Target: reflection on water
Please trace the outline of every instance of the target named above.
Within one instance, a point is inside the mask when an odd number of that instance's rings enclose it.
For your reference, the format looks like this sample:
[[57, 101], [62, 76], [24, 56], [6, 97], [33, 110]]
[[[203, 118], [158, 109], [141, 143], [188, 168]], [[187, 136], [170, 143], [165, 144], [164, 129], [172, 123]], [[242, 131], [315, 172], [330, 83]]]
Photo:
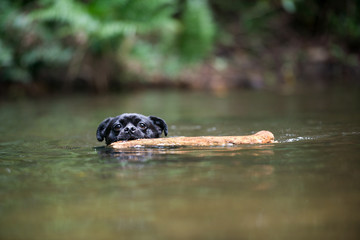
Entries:
[[[360, 166], [359, 162], [360, 132], [359, 93], [355, 91], [332, 91], [323, 93], [286, 96], [271, 93], [245, 92], [229, 93], [227, 97], [218, 98], [206, 93], [194, 93], [172, 92], [167, 93], [145, 92], [129, 96], [113, 96], [93, 98], [81, 97], [43, 101], [39, 100], [0, 104], [0, 131], [2, 135], [0, 142], [0, 239], [232, 239], [358, 239], [360, 200]], [[272, 131], [278, 142], [273, 144], [202, 148], [198, 147], [158, 148], [138, 148], [122, 150], [113, 150], [96, 141], [95, 134], [98, 123], [108, 116], [118, 115], [123, 112], [136, 112], [163, 117], [169, 125], [169, 136], [230, 135], [250, 134], [263, 129]]]
[[[275, 144], [268, 144], [264, 145], [246, 145], [242, 146], [220, 147], [176, 147], [140, 147], [142, 148], [137, 147], [125, 149], [115, 149], [108, 147], [100, 147], [94, 148], [103, 159], [108, 159], [109, 162], [117, 161], [125, 163], [132, 162], [139, 163], [148, 161], [152, 160], [153, 161], [161, 160], [163, 163], [167, 156], [171, 155], [175, 155], [179, 154], [183, 157], [186, 156], [190, 158], [196, 157], [198, 158], [220, 156], [220, 157], [235, 156], [239, 156], [243, 155], [246, 156], [250, 155], [255, 156], [273, 154], [272, 148]], [[257, 151], [250, 151], [255, 150]]]

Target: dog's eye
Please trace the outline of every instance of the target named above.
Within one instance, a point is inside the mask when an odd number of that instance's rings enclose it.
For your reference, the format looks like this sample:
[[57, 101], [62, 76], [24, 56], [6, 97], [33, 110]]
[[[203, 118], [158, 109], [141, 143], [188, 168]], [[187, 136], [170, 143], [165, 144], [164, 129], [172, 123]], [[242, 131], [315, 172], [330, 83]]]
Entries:
[[122, 125], [118, 124], [114, 126], [113, 129], [115, 131], [120, 131], [121, 127], [121, 126]]
[[139, 126], [141, 129], [146, 129], [147, 127], [147, 125], [145, 123], [141, 122], [140, 121]]

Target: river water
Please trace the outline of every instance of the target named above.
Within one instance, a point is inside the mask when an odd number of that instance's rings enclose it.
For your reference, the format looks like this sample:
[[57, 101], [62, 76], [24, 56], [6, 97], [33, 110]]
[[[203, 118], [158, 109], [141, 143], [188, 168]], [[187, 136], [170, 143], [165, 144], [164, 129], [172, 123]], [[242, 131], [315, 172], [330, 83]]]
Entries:
[[[324, 91], [305, 92], [289, 95], [271, 92], [235, 91], [219, 95], [203, 92], [167, 91], [145, 91], [128, 94], [105, 96], [73, 96], [34, 100], [0, 102], [0, 239], [97, 239], [323, 239], [360, 239], [360, 89], [329, 89]], [[118, 152], [112, 151], [96, 140], [95, 134], [98, 124], [108, 116], [115, 116], [125, 112], [135, 112], [162, 117], [169, 125], [169, 136], [234, 135], [246, 135], [262, 130], [273, 131], [277, 142], [272, 144], [231, 147], [193, 148], [192, 147], [134, 149]]]

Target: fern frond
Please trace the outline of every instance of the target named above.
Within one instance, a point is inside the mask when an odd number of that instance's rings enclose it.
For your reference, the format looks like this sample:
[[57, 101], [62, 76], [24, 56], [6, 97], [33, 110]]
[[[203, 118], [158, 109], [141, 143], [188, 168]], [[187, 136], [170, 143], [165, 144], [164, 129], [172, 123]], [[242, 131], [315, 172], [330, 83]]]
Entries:
[[55, 21], [66, 24], [74, 30], [80, 30], [84, 31], [88, 33], [92, 33], [97, 30], [99, 26], [99, 22], [88, 14], [84, 7], [78, 3], [71, 0], [54, 0], [52, 5], [48, 7], [37, 10], [31, 13], [30, 15], [34, 20], [47, 21]]

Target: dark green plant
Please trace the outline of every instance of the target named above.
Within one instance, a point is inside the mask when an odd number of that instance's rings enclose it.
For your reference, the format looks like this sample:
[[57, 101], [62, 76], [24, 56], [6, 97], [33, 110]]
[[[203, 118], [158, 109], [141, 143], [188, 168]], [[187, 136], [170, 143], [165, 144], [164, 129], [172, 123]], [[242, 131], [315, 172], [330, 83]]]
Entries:
[[30, 17], [22, 10], [20, 5], [9, 0], [4, 0], [0, 5], [1, 12], [0, 16], [0, 69], [1, 75], [0, 80], [3, 81], [28, 82], [32, 80], [32, 76], [35, 70], [41, 66], [46, 66], [62, 64], [68, 62], [72, 55], [72, 50], [70, 46], [66, 47], [62, 46], [61, 42], [52, 33], [52, 32], [40, 25], [34, 23]]
[[354, 50], [359, 50], [360, 44], [360, 1], [356, 0], [351, 0], [337, 1], [333, 0], [329, 1], [325, 1], [317, 0], [313, 1], [297, 0], [291, 0], [295, 3], [296, 9], [294, 13], [295, 27], [303, 31], [313, 35], [326, 35], [332, 38], [333, 40], [341, 42], [346, 46]]
[[[36, 70], [44, 66], [59, 67], [67, 67], [71, 77], [75, 77], [87, 60], [92, 58], [95, 65], [90, 67], [99, 67], [101, 61], [103, 65], [118, 64], [127, 64], [135, 59], [141, 64], [150, 67], [159, 72], [172, 72], [188, 62], [196, 62], [202, 59], [210, 52], [213, 43], [214, 27], [209, 8], [206, 0], [187, 0], [183, 6], [183, 1], [171, 0], [96, 0], [88, 1], [66, 0], [45, 0], [31, 1], [27, 4], [4, 0], [0, 6], [8, 13], [2, 17], [0, 28], [0, 49], [2, 53], [0, 57], [1, 70], [3, 74], [2, 79], [13, 81], [31, 81]], [[103, 71], [105, 75], [111, 75], [111, 72]], [[102, 81], [111, 76], [106, 76]]]
[[213, 42], [214, 32], [214, 25], [212, 21], [212, 15], [206, 1], [202, 0], [188, 0], [185, 5], [185, 9], [183, 13], [182, 18], [183, 28], [179, 40], [180, 48], [179, 50], [182, 56], [185, 61], [196, 61], [204, 57], [211, 50]]

